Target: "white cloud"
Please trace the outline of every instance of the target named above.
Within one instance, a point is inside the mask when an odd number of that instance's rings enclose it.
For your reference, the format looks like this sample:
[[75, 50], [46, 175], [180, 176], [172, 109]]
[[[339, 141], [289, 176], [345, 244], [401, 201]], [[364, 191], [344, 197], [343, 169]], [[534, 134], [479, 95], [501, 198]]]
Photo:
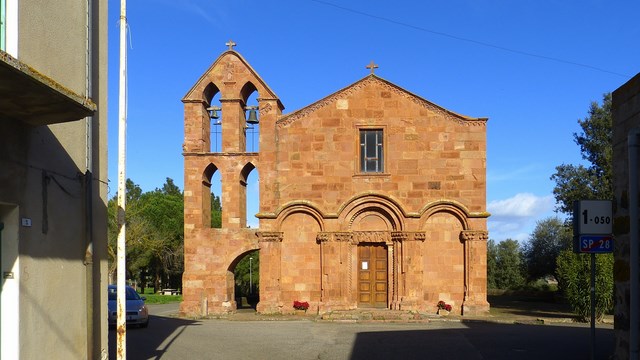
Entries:
[[529, 235], [533, 230], [537, 221], [553, 215], [554, 200], [552, 195], [544, 196], [539, 196], [529, 193], [519, 193], [512, 197], [507, 199], [491, 201], [487, 206], [487, 210], [492, 214], [488, 221], [489, 237], [496, 241], [500, 241], [508, 239], [514, 239], [522, 242], [528, 239]]
[[494, 216], [499, 217], [530, 217], [535, 215], [553, 210], [554, 202], [553, 196], [551, 195], [540, 197], [534, 195], [530, 193], [520, 193], [508, 199], [491, 201], [487, 206], [488, 211]]

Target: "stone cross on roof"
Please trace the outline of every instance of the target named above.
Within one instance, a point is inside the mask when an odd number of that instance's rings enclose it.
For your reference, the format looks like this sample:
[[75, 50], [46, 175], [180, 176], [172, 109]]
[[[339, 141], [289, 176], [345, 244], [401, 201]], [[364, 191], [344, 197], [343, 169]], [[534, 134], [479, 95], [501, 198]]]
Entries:
[[366, 68], [371, 70], [371, 74], [374, 74], [375, 69], [379, 67], [379, 66], [374, 63], [373, 60], [372, 60], [369, 65], [366, 66]]
[[236, 43], [231, 40], [230, 40], [226, 43], [225, 43], [229, 48], [229, 50], [233, 50], [233, 47], [237, 45]]

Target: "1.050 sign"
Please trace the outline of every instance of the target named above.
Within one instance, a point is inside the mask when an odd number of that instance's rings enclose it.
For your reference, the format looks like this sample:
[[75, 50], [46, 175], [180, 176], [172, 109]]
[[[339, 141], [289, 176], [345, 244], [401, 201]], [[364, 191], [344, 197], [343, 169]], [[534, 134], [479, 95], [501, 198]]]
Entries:
[[574, 202], [574, 236], [583, 235], [610, 235], [612, 232], [612, 210], [611, 201], [599, 200], [583, 200]]
[[590, 223], [591, 222], [597, 225], [600, 224], [610, 224], [611, 222], [611, 218], [610, 216], [606, 216], [600, 215], [602, 216], [589, 217], [589, 212], [586, 208], [582, 213], [583, 217], [583, 223], [586, 225]]

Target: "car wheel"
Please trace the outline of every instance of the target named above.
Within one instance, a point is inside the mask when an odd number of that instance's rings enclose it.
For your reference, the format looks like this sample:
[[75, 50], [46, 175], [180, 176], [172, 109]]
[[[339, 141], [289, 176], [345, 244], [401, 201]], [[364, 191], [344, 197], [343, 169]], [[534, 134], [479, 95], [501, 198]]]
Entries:
[[143, 328], [147, 328], [149, 323], [149, 320], [145, 321], [147, 322], [141, 324], [140, 327]]

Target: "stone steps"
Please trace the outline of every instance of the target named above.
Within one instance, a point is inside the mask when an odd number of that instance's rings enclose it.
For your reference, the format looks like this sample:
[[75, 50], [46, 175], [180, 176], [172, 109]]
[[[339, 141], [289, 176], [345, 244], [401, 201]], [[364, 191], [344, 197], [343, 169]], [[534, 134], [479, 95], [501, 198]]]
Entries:
[[429, 314], [407, 311], [380, 309], [356, 309], [354, 310], [348, 310], [334, 311], [321, 315], [319, 320], [325, 321], [346, 322], [428, 322], [432, 320], [441, 318], [441, 316], [434, 314]]

